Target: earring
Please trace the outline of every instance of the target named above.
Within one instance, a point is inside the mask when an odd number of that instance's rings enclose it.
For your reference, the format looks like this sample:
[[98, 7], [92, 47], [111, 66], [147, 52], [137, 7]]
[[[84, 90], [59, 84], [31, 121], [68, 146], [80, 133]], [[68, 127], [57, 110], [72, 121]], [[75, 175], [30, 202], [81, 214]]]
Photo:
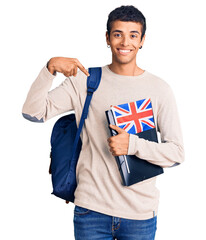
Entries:
[[141, 49], [142, 49], [142, 45], [141, 47], [138, 48]]
[[107, 45], [108, 48], [110, 48], [110, 45]]

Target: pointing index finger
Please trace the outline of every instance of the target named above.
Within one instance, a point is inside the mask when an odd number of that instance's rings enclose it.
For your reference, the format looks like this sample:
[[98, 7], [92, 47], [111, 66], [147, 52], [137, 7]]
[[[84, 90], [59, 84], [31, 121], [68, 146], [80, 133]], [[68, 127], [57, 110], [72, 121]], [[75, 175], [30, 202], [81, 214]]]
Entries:
[[77, 65], [80, 70], [87, 76], [90, 76], [89, 72], [85, 69], [83, 65], [78, 61], [77, 60]]

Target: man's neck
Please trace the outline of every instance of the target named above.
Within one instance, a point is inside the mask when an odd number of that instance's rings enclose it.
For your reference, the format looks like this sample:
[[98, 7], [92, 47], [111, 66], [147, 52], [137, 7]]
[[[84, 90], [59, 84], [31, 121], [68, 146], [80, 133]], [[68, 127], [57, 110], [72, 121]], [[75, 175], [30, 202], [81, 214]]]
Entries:
[[136, 63], [134, 64], [121, 64], [112, 62], [109, 66], [110, 70], [117, 74], [129, 76], [137, 76], [143, 73], [145, 71], [143, 70], [136, 65]]

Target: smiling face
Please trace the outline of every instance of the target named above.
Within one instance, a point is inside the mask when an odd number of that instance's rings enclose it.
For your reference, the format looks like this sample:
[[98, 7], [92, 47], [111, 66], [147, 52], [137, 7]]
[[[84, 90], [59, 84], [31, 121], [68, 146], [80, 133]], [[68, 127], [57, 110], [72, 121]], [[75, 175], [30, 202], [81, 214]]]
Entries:
[[143, 44], [145, 39], [145, 34], [141, 42], [142, 26], [140, 23], [134, 22], [124, 22], [119, 20], [117, 20], [112, 23], [111, 33], [110, 31], [110, 37], [106, 31], [106, 38], [107, 44], [111, 46], [112, 56], [112, 61], [117, 63], [120, 64], [124, 64], [135, 63], [136, 65], [136, 55], [139, 49]]

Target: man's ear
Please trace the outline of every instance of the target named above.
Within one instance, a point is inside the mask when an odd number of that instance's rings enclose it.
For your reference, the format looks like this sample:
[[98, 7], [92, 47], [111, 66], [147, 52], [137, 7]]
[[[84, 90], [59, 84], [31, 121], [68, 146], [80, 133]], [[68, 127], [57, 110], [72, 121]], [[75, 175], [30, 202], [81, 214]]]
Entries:
[[106, 39], [107, 45], [110, 45], [110, 41], [108, 33], [108, 31], [106, 31]]
[[141, 46], [143, 46], [145, 40], [146, 34], [144, 34], [144, 36], [141, 41]]

